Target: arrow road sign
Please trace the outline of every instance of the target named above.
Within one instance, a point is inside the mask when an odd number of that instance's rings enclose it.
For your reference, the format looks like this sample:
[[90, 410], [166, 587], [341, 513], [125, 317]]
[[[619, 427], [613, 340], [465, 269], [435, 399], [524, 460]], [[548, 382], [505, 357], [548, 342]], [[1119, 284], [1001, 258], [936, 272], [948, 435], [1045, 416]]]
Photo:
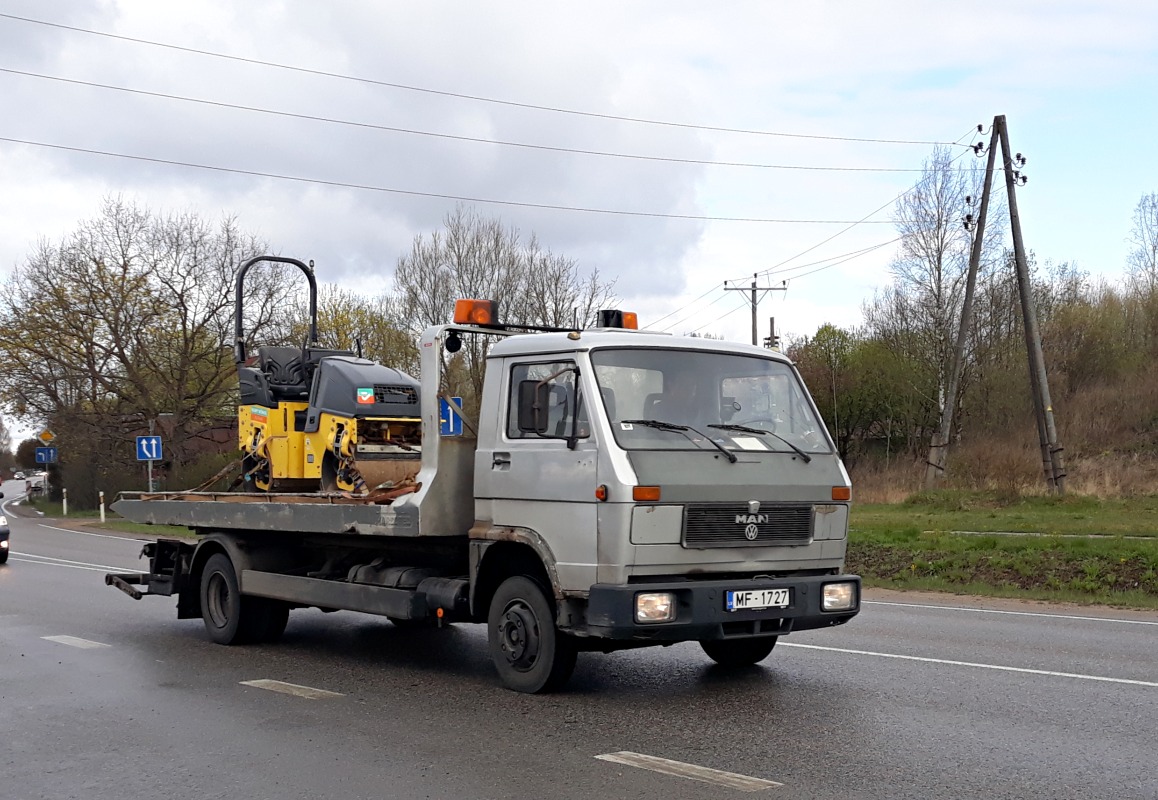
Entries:
[[48, 464], [57, 462], [57, 448], [53, 447], [37, 447], [35, 450], [35, 461], [39, 464]]
[[[461, 436], [463, 432], [463, 423], [461, 418], [450, 403], [444, 398], [439, 398], [439, 433], [443, 436]], [[461, 407], [462, 397], [452, 397], [451, 399], [457, 406]]]
[[137, 460], [144, 461], [156, 461], [162, 459], [162, 437], [158, 435], [151, 436], [140, 436], [136, 437], [136, 448]]

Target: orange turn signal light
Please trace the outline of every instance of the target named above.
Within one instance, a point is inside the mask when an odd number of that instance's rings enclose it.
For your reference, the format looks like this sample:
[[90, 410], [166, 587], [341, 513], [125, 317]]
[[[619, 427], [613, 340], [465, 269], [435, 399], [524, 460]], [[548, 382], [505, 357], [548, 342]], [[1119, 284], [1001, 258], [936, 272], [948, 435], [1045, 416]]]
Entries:
[[835, 501], [851, 501], [851, 487], [847, 486], [833, 486], [831, 490], [831, 499]]
[[632, 493], [634, 501], [645, 501], [655, 502], [660, 500], [660, 487], [656, 486], [635, 486]]
[[484, 325], [484, 326], [497, 324], [497, 310], [495, 301], [489, 300], [465, 299], [456, 300], [453, 322], [459, 324]]
[[597, 486], [595, 490], [595, 496], [597, 500], [602, 501], [606, 501], [608, 496], [608, 490], [607, 485], [602, 485]]

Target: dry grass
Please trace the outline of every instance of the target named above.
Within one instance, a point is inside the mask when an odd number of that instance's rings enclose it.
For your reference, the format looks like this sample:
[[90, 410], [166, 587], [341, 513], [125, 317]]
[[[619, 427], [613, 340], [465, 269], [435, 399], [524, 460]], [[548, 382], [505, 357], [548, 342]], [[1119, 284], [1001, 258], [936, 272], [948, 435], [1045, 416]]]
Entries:
[[[1081, 387], [1068, 394], [1060, 381], [1055, 396], [1055, 418], [1063, 451], [1067, 492], [1106, 499], [1158, 494], [1158, 370], [1149, 370], [1108, 383]], [[982, 420], [971, 419], [963, 441], [954, 443], [949, 450], [945, 488], [1029, 496], [1047, 494], [1038, 436], [1031, 415], [993, 420], [982, 431]], [[861, 457], [852, 473], [857, 502], [896, 503], [923, 489], [924, 452], [885, 465], [872, 456]]]
[[[1041, 464], [1041, 452], [1034, 432], [1032, 438], [1016, 441], [1006, 438], [993, 438], [956, 445], [950, 449], [945, 488], [975, 491], [995, 491], [1012, 496], [1035, 496], [1049, 494]], [[1065, 462], [1067, 493], [1107, 499], [1143, 496], [1158, 493], [1158, 453], [1108, 451], [1079, 455]], [[887, 467], [869, 459], [862, 459], [852, 473], [855, 501], [869, 503], [898, 503], [923, 489], [925, 463], [923, 458], [895, 462]]]

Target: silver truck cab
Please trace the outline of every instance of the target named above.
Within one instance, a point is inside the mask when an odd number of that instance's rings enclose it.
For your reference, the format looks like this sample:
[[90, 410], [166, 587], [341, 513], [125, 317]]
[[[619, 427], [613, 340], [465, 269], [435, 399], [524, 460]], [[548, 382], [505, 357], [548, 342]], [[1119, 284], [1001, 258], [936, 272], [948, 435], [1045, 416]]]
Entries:
[[476, 521], [471, 537], [524, 541], [546, 560], [558, 602], [576, 612], [560, 614], [560, 627], [582, 636], [627, 640], [705, 640], [772, 635], [843, 623], [859, 609], [859, 578], [843, 575], [851, 482], [796, 370], [785, 356], [763, 349], [726, 342], [610, 329], [509, 336], [493, 346], [489, 353], [474, 468]]

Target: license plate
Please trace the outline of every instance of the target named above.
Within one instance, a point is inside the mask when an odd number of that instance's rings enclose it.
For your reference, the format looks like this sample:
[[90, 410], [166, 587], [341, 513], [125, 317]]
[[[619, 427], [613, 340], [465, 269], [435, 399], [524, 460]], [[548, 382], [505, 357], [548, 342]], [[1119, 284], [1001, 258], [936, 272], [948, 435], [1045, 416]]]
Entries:
[[786, 588], [731, 591], [726, 591], [726, 610], [731, 611], [787, 607], [790, 602], [790, 590]]

